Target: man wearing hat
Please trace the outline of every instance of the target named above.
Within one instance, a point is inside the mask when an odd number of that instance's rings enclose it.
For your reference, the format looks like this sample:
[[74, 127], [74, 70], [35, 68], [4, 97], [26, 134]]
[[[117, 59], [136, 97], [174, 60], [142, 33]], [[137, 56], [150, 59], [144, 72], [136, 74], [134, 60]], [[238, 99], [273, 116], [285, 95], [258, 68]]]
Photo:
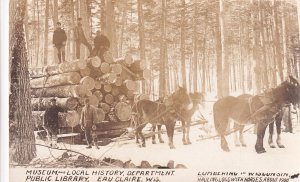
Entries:
[[61, 27], [61, 23], [59, 22], [57, 22], [57, 26], [55, 32], [54, 30], [53, 39], [53, 43], [54, 45], [57, 49], [58, 53], [59, 63], [62, 63], [60, 62], [65, 61], [65, 48], [67, 37], [65, 32]]
[[85, 148], [92, 148], [92, 141], [95, 145], [97, 149], [98, 147], [95, 141], [95, 137], [92, 138], [91, 134], [92, 132], [92, 130], [96, 130], [96, 126], [95, 124], [97, 117], [96, 109], [94, 106], [90, 105], [90, 102], [88, 98], [86, 98], [84, 102], [85, 104], [81, 112], [80, 122], [81, 128], [85, 133], [85, 136], [87, 143], [88, 146]]
[[50, 146], [52, 147], [56, 147], [58, 130], [59, 127], [58, 122], [58, 113], [61, 112], [65, 112], [65, 110], [61, 107], [57, 105], [56, 104], [56, 100], [57, 99], [53, 98], [50, 100], [50, 104], [49, 106], [46, 110], [44, 116], [44, 121], [43, 126], [47, 133], [48, 141], [50, 142]]
[[76, 44], [76, 58], [79, 59], [80, 59], [80, 45], [83, 44], [88, 48], [90, 55], [92, 51], [92, 47], [88, 42], [86, 38], [83, 30], [81, 20], [82, 22], [82, 18], [78, 18], [77, 21], [77, 25], [74, 30], [74, 37]]

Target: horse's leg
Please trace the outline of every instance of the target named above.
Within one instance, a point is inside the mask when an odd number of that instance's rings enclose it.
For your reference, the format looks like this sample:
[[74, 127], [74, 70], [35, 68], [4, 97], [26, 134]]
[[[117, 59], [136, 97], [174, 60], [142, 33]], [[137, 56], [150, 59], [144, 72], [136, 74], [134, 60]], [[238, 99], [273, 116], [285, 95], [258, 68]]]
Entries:
[[135, 116], [133, 120], [135, 132], [134, 131], [135, 134], [136, 144], [140, 144], [139, 141], [139, 130], [138, 126], [139, 120], [138, 116]]
[[140, 144], [139, 139], [139, 133], [137, 128], [135, 131], [136, 144]]
[[234, 130], [236, 130], [234, 133], [234, 142], [236, 147], [240, 147], [241, 145], [238, 134], [238, 130], [240, 130], [239, 127], [240, 129], [240, 125], [234, 122]]
[[273, 141], [274, 126], [274, 122], [273, 122], [269, 124], [269, 137], [268, 141], [270, 148], [276, 148], [276, 147]]
[[245, 143], [244, 138], [244, 134], [243, 136], [244, 132], [243, 134], [244, 130], [245, 125], [244, 127], [244, 125], [240, 125], [239, 134], [239, 140], [242, 147], [246, 147], [247, 145]]
[[157, 124], [158, 131], [158, 135], [159, 141], [160, 143], [164, 143], [164, 142], [161, 135], [161, 129], [162, 125], [160, 123], [158, 126]]
[[191, 120], [190, 120], [188, 121], [187, 122], [187, 129], [186, 134], [187, 132], [186, 141], [187, 139], [187, 144], [191, 144], [190, 137], [189, 139], [190, 128]]
[[229, 152], [230, 150], [228, 146], [228, 144], [225, 138], [226, 130], [229, 122], [229, 118], [228, 113], [230, 111], [225, 112], [223, 111], [227, 108], [225, 106], [219, 105], [214, 105], [213, 109], [214, 121], [214, 125], [216, 130], [220, 136], [221, 140], [221, 147], [223, 150], [224, 151]]
[[182, 141], [184, 145], [187, 145], [186, 136], [186, 122], [185, 121], [181, 121], [182, 123], [182, 130], [183, 134], [182, 137]]
[[281, 139], [281, 123], [283, 115], [282, 111], [281, 113], [280, 113], [275, 117], [275, 121], [277, 134], [277, 138], [276, 142], [279, 148], [284, 148], [286, 147], [282, 144]]
[[144, 127], [145, 127], [147, 123], [143, 124], [141, 124], [138, 128], [138, 133], [142, 141], [142, 147], [146, 147], [145, 138], [143, 135], [142, 131]]
[[166, 125], [167, 133], [169, 141], [168, 146], [169, 144], [170, 149], [174, 149], [175, 147], [173, 143], [173, 139], [174, 129], [175, 123], [174, 121], [174, 125], [172, 121], [169, 121]]
[[156, 140], [155, 133], [156, 127], [157, 125], [156, 124], [152, 124], [152, 130], [154, 134], [152, 136], [152, 144], [156, 144]]
[[228, 146], [228, 144], [226, 140], [224, 135], [221, 135], [221, 148], [224, 150], [222, 151], [229, 152], [230, 150]]
[[263, 121], [259, 123], [258, 122], [257, 131], [257, 139], [255, 147], [256, 152], [258, 153], [262, 153], [266, 152], [266, 151], [263, 146], [263, 141], [265, 133], [266, 127], [268, 126], [267, 121]]

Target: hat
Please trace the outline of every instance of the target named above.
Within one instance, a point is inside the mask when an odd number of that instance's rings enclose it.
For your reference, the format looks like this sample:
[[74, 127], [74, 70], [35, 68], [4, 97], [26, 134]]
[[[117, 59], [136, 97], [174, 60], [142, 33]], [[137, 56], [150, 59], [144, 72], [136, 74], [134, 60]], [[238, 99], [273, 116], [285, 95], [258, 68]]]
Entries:
[[52, 102], [53, 101], [57, 101], [55, 100], [57, 99], [53, 98], [49, 100]]

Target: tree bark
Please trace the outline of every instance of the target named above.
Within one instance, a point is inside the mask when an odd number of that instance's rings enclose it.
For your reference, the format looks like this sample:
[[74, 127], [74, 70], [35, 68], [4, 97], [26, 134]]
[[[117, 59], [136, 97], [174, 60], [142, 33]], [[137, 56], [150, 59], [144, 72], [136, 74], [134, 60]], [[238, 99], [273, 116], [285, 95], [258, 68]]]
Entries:
[[20, 164], [25, 164], [30, 162], [36, 155], [35, 140], [33, 131], [34, 129], [34, 124], [31, 119], [30, 88], [29, 82], [28, 63], [26, 45], [24, 31], [24, 20], [27, 2], [26, 0], [14, 0], [10, 1], [11, 13], [15, 16], [11, 16], [10, 23], [11, 36], [10, 39], [10, 63], [11, 67], [10, 72], [11, 83], [10, 92], [11, 90], [10, 99], [10, 110], [15, 112], [10, 119], [10, 126], [16, 126], [14, 127], [10, 127], [10, 160], [16, 162]]

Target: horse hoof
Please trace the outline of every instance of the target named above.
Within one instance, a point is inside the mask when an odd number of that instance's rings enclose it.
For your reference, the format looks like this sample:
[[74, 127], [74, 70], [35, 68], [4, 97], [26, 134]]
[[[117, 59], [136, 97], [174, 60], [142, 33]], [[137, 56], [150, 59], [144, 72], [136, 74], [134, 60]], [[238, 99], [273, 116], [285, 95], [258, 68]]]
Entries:
[[152, 141], [152, 144], [156, 144], [156, 141]]
[[162, 140], [159, 141], [160, 143], [164, 143], [164, 141]]
[[271, 146], [270, 144], [270, 148], [276, 148], [276, 147], [273, 143]]
[[230, 152], [230, 149], [227, 147], [221, 149], [225, 152]]
[[246, 144], [242, 144], [242, 147], [247, 147], [247, 145]]
[[144, 143], [143, 142], [142, 147], [146, 147], [146, 144]]
[[242, 145], [239, 144], [235, 144], [236, 147], [240, 147]]
[[170, 149], [175, 149], [175, 146], [170, 146]]
[[183, 142], [184, 145], [188, 145], [188, 143], [187, 142]]
[[257, 150], [255, 151], [259, 154], [265, 153], [267, 151], [264, 149], [259, 149], [261, 150]]
[[285, 146], [283, 145], [278, 145], [279, 148], [285, 148]]
[[192, 144], [189, 140], [187, 143], [188, 145]]

